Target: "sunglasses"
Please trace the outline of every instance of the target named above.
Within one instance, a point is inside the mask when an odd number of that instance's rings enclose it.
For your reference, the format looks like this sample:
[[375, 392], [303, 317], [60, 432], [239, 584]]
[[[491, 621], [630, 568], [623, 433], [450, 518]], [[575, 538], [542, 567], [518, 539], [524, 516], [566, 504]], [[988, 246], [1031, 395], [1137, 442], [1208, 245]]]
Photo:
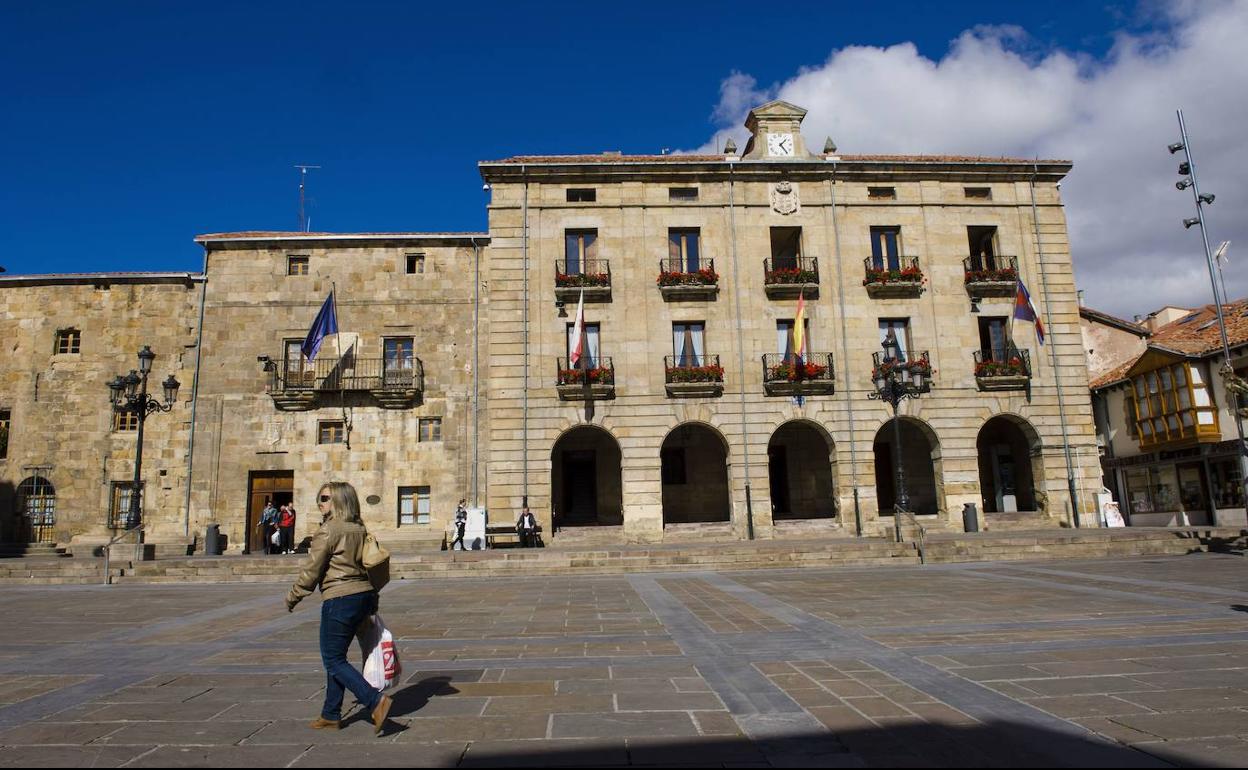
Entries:
[[330, 501], [331, 499], [330, 495], [322, 495], [318, 498], [321, 503], [325, 503]]

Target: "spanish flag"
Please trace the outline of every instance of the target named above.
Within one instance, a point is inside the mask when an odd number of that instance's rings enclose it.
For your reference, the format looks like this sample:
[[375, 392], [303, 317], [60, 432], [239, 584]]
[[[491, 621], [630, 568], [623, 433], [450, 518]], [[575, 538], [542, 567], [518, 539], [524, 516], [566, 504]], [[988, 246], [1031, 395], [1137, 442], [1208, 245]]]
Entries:
[[795, 365], [800, 367], [804, 364], [808, 354], [806, 348], [807, 342], [804, 330], [804, 298], [802, 292], [799, 290], [799, 297], [794, 325], [793, 336], [793, 349], [795, 360]]

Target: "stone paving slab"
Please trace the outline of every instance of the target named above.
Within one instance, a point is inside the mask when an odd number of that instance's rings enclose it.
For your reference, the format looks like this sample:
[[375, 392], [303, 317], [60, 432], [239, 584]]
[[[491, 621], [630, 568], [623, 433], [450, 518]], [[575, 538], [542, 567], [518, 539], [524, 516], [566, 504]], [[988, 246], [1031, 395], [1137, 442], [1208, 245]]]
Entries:
[[695, 571], [649, 575], [474, 580], [470, 592], [457, 580], [402, 581], [383, 592], [382, 611], [395, 633], [405, 671], [387, 727], [379, 737], [348, 695], [348, 718], [340, 731], [312, 731], [306, 725], [319, 711], [325, 678], [319, 662], [315, 598], [291, 616], [281, 606], [285, 587], [271, 584], [18, 587], [0, 596], [0, 609], [10, 620], [0, 633], [0, 767], [605, 766], [891, 766], [1248, 766], [1248, 594], [1243, 556], [1195, 554], [1114, 560], [727, 572]]

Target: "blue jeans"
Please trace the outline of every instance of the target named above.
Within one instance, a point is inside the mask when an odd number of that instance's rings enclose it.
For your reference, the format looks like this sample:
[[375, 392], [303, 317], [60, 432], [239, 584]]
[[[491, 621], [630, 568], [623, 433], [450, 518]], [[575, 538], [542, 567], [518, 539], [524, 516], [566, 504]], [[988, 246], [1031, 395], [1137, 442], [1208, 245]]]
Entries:
[[341, 709], [345, 690], [350, 690], [359, 702], [371, 713], [382, 697], [382, 693], [371, 686], [359, 671], [347, 661], [347, 654], [360, 624], [377, 611], [378, 596], [375, 590], [326, 600], [322, 604], [320, 635], [320, 648], [323, 664], [327, 673], [327, 687], [321, 718], [334, 721], [341, 719]]

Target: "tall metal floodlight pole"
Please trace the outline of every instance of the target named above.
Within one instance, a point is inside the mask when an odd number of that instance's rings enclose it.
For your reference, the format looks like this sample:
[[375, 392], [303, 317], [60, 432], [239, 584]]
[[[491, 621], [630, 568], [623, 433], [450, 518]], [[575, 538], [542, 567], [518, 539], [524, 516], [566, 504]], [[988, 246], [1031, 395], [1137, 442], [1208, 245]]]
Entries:
[[[1220, 293], [1203, 211], [1205, 206], [1214, 203], [1214, 194], [1200, 192], [1194, 159], [1185, 125], [1182, 109], [1176, 111], [1182, 140], [1167, 147], [1170, 153], [1184, 152], [1185, 160], [1179, 165], [1178, 173], [1185, 178], [1176, 183], [1176, 188], [1181, 191], [1191, 187], [1198, 216], [1182, 220], [1186, 229], [1199, 224], [1215, 305], [1224, 355], [1224, 362], [1221, 372], [1224, 383], [1235, 376], [1232, 364], [1223, 306], [1228, 299]], [[1233, 404], [1228, 404], [1232, 409], [1238, 436], [1238, 456], [1245, 504], [1248, 511], [1248, 465], [1242, 420]], [[1211, 524], [1217, 525], [1217, 501], [1213, 500]]]

